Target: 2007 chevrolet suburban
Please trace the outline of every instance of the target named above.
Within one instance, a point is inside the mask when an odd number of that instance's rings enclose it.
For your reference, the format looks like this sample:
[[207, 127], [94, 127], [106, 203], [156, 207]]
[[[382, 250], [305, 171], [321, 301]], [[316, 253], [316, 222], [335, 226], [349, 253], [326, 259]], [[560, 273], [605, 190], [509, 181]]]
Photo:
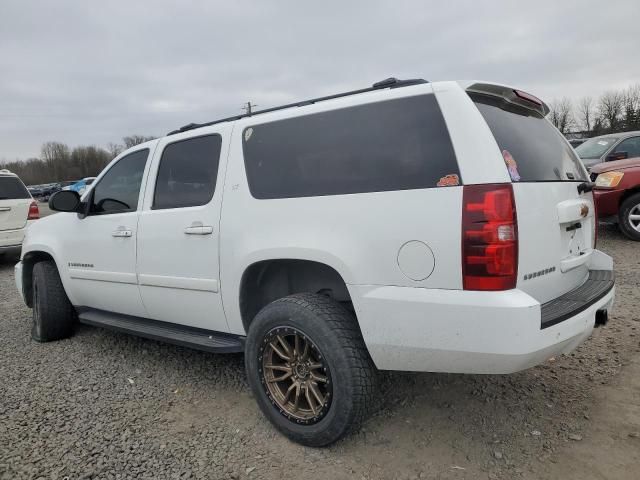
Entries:
[[549, 108], [533, 95], [510, 87], [482, 82], [436, 82], [388, 79], [367, 88], [204, 124], [193, 124], [123, 152], [106, 168], [81, 198], [74, 192], [59, 192], [50, 199], [51, 209], [66, 212], [43, 219], [29, 229], [16, 272], [17, 287], [33, 311], [33, 339], [46, 342], [71, 336], [76, 321], [215, 352], [244, 352], [248, 378], [260, 408], [277, 428], [301, 444], [325, 446], [359, 425], [368, 413], [376, 384], [376, 369], [478, 373], [507, 373], [525, 369], [578, 346], [605, 317], [615, 298], [612, 259], [595, 248], [596, 226], [592, 193], [586, 170], [562, 135], [544, 118]]

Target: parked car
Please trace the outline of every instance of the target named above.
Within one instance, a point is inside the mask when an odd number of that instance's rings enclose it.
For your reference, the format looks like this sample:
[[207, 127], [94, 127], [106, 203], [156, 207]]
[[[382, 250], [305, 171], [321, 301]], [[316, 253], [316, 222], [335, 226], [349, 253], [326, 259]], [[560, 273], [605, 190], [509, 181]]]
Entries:
[[640, 131], [633, 131], [595, 137], [588, 140], [582, 144], [576, 147], [576, 151], [583, 162], [588, 169], [599, 163], [620, 160], [635, 157], [640, 157]]
[[570, 139], [568, 140], [571, 146], [575, 148], [580, 145], [584, 143], [587, 139], [582, 139], [582, 138], [580, 139]]
[[42, 201], [48, 201], [51, 195], [63, 189], [59, 183], [51, 183], [42, 186], [39, 198]]
[[73, 180], [69, 181], [65, 181], [59, 182], [59, 187], [60, 185], [61, 189], [66, 190], [66, 187], [69, 187], [73, 185], [79, 181], [77, 180]]
[[249, 383], [264, 414], [284, 435], [305, 445], [320, 446], [332, 443], [366, 419], [376, 387], [376, 369], [471, 373], [510, 373], [534, 366], [555, 355], [571, 351], [589, 337], [595, 324], [605, 323], [614, 298], [613, 260], [595, 248], [596, 222], [587, 172], [568, 143], [545, 117], [549, 108], [534, 96], [510, 87], [485, 83], [387, 79], [368, 88], [204, 124], [192, 124], [123, 152], [104, 169], [83, 199], [75, 191], [59, 192], [50, 199], [50, 209], [61, 212], [32, 226], [14, 273], [18, 290], [33, 311], [33, 339], [47, 342], [71, 336], [76, 321], [215, 352], [244, 352]]
[[42, 186], [40, 185], [32, 185], [27, 187], [27, 189], [30, 195], [34, 198], [36, 198], [42, 195]]
[[594, 196], [599, 218], [615, 220], [624, 234], [629, 238], [636, 241], [640, 241], [640, 158], [629, 159], [609, 162], [596, 165], [591, 169], [591, 178], [595, 181]]
[[0, 172], [0, 255], [7, 253], [16, 253], [20, 251], [27, 226], [34, 220], [39, 219], [39, 211], [38, 206], [23, 183], [17, 175], [12, 173], [9, 170], [3, 169]]
[[63, 188], [63, 190], [68, 190], [77, 192], [81, 197], [87, 189], [87, 187], [91, 185], [96, 178], [97, 177], [85, 177], [85, 178]]

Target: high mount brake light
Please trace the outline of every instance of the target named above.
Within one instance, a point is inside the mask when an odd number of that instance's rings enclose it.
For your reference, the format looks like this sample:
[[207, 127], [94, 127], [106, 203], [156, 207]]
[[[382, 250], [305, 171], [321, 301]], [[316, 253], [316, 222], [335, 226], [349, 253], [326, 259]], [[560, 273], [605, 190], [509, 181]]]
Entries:
[[487, 291], [504, 290], [515, 288], [517, 279], [518, 259], [517, 217], [512, 184], [485, 184], [483, 185], [467, 185], [463, 187], [462, 236], [462, 262], [463, 286], [465, 290], [483, 290]]
[[35, 220], [40, 218], [39, 209], [36, 201], [32, 201], [29, 207], [27, 220]]
[[514, 90], [515, 95], [520, 98], [524, 100], [526, 100], [535, 104], [539, 106], [543, 106], [543, 101], [533, 95], [527, 93], [519, 90]]

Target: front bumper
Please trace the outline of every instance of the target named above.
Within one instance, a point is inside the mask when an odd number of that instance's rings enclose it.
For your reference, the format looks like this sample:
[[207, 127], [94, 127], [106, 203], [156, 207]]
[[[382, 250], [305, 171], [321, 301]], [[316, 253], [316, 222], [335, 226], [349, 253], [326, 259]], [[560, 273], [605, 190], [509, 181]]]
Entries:
[[25, 302], [23, 287], [23, 280], [22, 276], [23, 274], [23, 265], [22, 260], [15, 265], [14, 270], [14, 275], [16, 287], [24, 303]]
[[602, 219], [611, 216], [617, 216], [621, 198], [625, 190], [607, 189], [601, 189], [597, 188], [593, 190], [594, 200], [596, 204], [596, 210], [600, 219]]
[[441, 290], [403, 287], [350, 285], [350, 289], [365, 342], [374, 362], [379, 369], [393, 370], [487, 374], [510, 373], [538, 365], [553, 356], [572, 351], [589, 337], [594, 327], [597, 310], [611, 310], [616, 290], [613, 285], [604, 293], [588, 304], [584, 303], [570, 315], [565, 315], [561, 321], [543, 328], [543, 306], [528, 294], [518, 289], [500, 292], [482, 292], [455, 290]]

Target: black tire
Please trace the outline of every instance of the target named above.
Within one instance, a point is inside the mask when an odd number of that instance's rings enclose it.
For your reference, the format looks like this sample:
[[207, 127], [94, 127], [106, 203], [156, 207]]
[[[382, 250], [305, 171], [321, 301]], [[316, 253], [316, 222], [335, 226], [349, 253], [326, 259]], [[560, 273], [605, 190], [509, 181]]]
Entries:
[[[636, 241], [640, 241], [640, 231], [636, 230], [633, 225], [630, 216], [632, 213], [636, 215], [640, 214], [640, 193], [635, 194], [630, 196], [623, 201], [619, 210], [619, 226], [624, 235], [630, 239]], [[638, 225], [640, 224], [637, 219], [633, 221]]]
[[75, 322], [75, 311], [68, 298], [64, 289], [55, 263], [51, 261], [43, 261], [35, 264], [33, 268], [33, 282], [32, 286], [33, 296], [33, 322], [31, 335], [33, 339], [39, 342], [46, 342], [58, 340], [70, 337], [73, 333]]
[[[245, 364], [249, 383], [261, 409], [274, 426], [290, 439], [303, 445], [314, 447], [326, 446], [335, 442], [347, 433], [358, 429], [371, 410], [377, 390], [377, 372], [364, 343], [355, 317], [334, 300], [318, 294], [302, 293], [278, 299], [265, 307], [259, 312], [250, 326], [245, 347]], [[326, 368], [325, 373], [330, 380], [331, 390], [324, 405], [322, 416], [305, 423], [291, 417], [274, 398], [268, 387], [263, 366], [263, 356], [268, 339], [281, 332], [285, 334], [294, 330], [313, 343]]]

